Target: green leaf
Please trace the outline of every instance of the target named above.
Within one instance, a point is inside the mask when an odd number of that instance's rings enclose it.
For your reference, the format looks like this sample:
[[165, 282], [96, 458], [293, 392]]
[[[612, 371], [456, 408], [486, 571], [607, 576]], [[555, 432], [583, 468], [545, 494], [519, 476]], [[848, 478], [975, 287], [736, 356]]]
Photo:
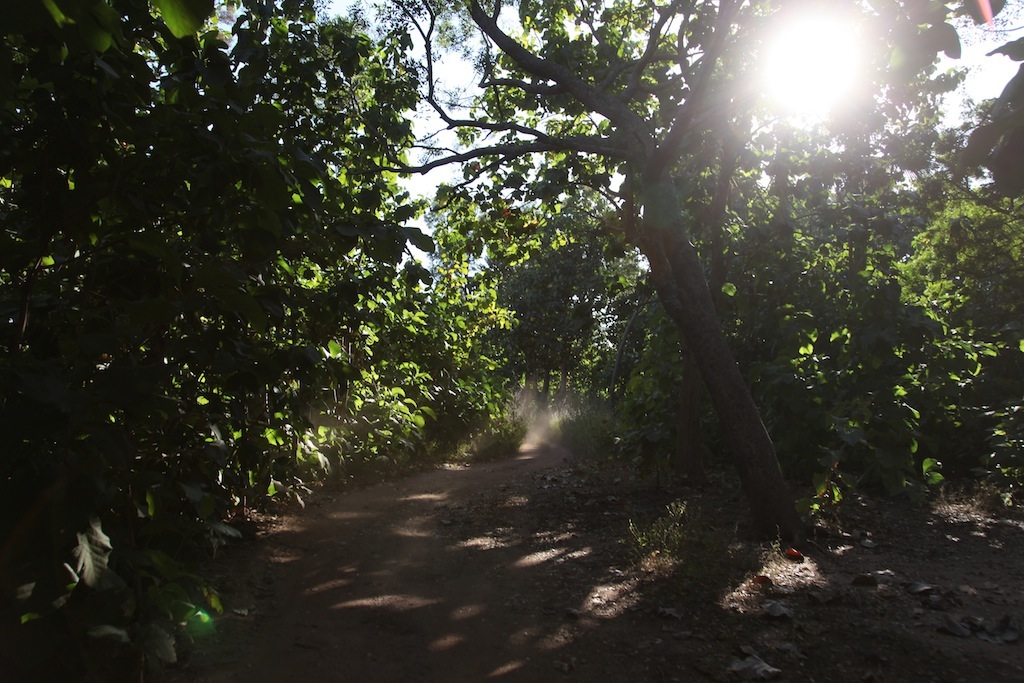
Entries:
[[403, 230], [406, 238], [413, 246], [421, 251], [428, 253], [433, 253], [435, 249], [433, 238], [414, 226], [405, 226]]
[[727, 296], [732, 297], [736, 295], [737, 289], [736, 285], [730, 282], [727, 282], [722, 285], [721, 291]]
[[148, 655], [153, 656], [165, 663], [172, 664], [177, 660], [176, 654], [175, 641], [172, 635], [162, 627], [150, 621], [144, 628], [141, 640], [141, 649]]
[[961, 55], [961, 44], [956, 30], [952, 25], [945, 23], [933, 25], [926, 31], [923, 38], [934, 52], [942, 52], [948, 57], [952, 59], [959, 59]]
[[216, 295], [227, 307], [231, 309], [249, 324], [256, 332], [263, 332], [267, 329], [268, 319], [267, 313], [257, 299], [245, 291], [227, 289], [219, 291]]
[[995, 122], [980, 126], [971, 133], [963, 155], [963, 162], [971, 167], [984, 163], [992, 150], [998, 143], [1007, 128], [999, 122]]
[[98, 587], [104, 579], [104, 575], [108, 572], [108, 558], [112, 548], [109, 537], [102, 530], [100, 520], [93, 518], [90, 522], [90, 528], [85, 532], [77, 533], [77, 544], [73, 550], [73, 554], [77, 560], [76, 571], [82, 582], [91, 587]]
[[222, 537], [231, 538], [242, 538], [241, 532], [225, 523], [221, 522], [211, 522], [207, 524], [213, 532]]
[[63, 26], [74, 22], [62, 12], [54, 0], [41, 0], [44, 6], [50, 14], [58, 26]]
[[196, 34], [202, 27], [206, 20], [212, 16], [214, 7], [214, 0], [152, 0], [154, 4], [160, 13], [163, 19], [175, 37], [180, 38]]
[[283, 446], [286, 442], [287, 434], [282, 430], [275, 428], [267, 428], [265, 431], [265, 437], [270, 445]]
[[130, 643], [130, 637], [125, 629], [109, 625], [100, 625], [89, 628], [87, 633], [91, 637], [101, 639], [108, 639], [127, 644]]

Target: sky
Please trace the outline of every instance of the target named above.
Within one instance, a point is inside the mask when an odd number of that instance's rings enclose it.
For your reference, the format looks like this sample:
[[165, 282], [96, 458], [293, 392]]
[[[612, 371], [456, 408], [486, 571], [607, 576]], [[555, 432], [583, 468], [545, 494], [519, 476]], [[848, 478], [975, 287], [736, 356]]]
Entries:
[[[961, 42], [963, 53], [960, 60], [943, 59], [941, 67], [967, 66], [969, 70], [964, 89], [974, 100], [980, 100], [998, 97], [1007, 83], [1017, 72], [1021, 62], [1015, 62], [1003, 55], [986, 56], [992, 51], [1007, 42], [1024, 37], [1024, 25], [1010, 30], [993, 30], [986, 26], [975, 26], [968, 21], [957, 27], [961, 36]], [[1016, 17], [1024, 23], [1024, 15]]]

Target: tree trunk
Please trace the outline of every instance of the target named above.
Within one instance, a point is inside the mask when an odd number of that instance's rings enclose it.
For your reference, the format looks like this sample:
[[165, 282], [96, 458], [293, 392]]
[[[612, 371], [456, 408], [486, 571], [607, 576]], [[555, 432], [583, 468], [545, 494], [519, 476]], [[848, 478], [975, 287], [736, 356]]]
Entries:
[[645, 296], [637, 305], [633, 311], [620, 337], [618, 344], [609, 386], [609, 395], [615, 401], [618, 397], [617, 385], [621, 370], [622, 361], [627, 341], [639, 315], [650, 304], [650, 296]]
[[677, 430], [676, 451], [674, 461], [674, 470], [679, 477], [696, 486], [704, 486], [707, 482], [701, 450], [700, 400], [704, 384], [693, 352], [685, 351], [682, 392], [677, 422]]
[[[683, 372], [683, 392], [677, 426], [676, 472], [692, 484], [702, 486], [708, 482], [702, 457], [700, 411], [704, 386], [695, 356], [690, 349], [686, 347]], [[727, 267], [723, 244], [723, 222], [728, 203], [731, 181], [735, 173], [739, 157], [736, 138], [729, 137], [723, 145], [718, 180], [713, 199], [704, 216], [705, 227], [708, 231], [710, 259], [709, 287], [717, 319], [722, 310], [722, 289], [726, 281]]]
[[560, 362], [560, 367], [559, 374], [560, 376], [558, 389], [556, 391], [556, 403], [561, 405], [568, 394], [570, 385], [570, 364], [568, 358], [563, 358]]
[[709, 393], [753, 516], [753, 531], [758, 537], [794, 540], [802, 536], [802, 526], [793, 497], [785, 482], [771, 441], [749, 389], [731, 352], [717, 318], [713, 301], [696, 249], [686, 236], [684, 218], [673, 181], [666, 176], [644, 182], [642, 196], [644, 212], [641, 240], [642, 248], [650, 263], [652, 279], [664, 307], [679, 329], [694, 357]]

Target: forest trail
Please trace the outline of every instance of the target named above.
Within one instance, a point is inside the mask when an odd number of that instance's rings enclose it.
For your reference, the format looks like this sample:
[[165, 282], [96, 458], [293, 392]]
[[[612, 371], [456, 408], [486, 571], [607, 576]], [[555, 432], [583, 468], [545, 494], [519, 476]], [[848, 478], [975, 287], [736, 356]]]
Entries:
[[[208, 571], [226, 607], [213, 632], [198, 636], [163, 678], [172, 683], [533, 681], [723, 681], [763, 677], [797, 681], [1015, 682], [1024, 680], [1024, 552], [1024, 515], [1008, 511], [995, 516], [956, 501], [914, 506], [903, 500], [857, 496], [850, 499], [796, 562], [776, 547], [742, 541], [745, 510], [729, 478], [704, 491], [656, 488], [628, 467], [573, 458], [561, 448], [529, 446], [507, 460], [448, 467], [359, 490], [318, 492], [307, 507], [266, 522], [255, 540], [231, 547]], [[630, 538], [639, 533], [680, 542], [675, 565], [651, 555], [641, 563]], [[652, 525], [678, 499], [686, 502], [676, 527]]]
[[[527, 447], [508, 460], [438, 470], [352, 492], [321, 495], [304, 513], [286, 517], [258, 541], [266, 558], [253, 557], [242, 565], [249, 576], [236, 578], [224, 599], [227, 613], [218, 642], [200, 646], [201, 654], [171, 678], [178, 681], [382, 681], [561, 680], [567, 671], [600, 666], [583, 679], [594, 680], [610, 663], [583, 662], [571, 648], [591, 586], [565, 591], [564, 582], [551, 577], [551, 567], [576, 561], [589, 563], [594, 549], [577, 547], [565, 520], [544, 519], [542, 510], [528, 511], [529, 491], [548, 470], [567, 464], [567, 453], [554, 447]], [[611, 579], [624, 577], [622, 569], [607, 567]]]

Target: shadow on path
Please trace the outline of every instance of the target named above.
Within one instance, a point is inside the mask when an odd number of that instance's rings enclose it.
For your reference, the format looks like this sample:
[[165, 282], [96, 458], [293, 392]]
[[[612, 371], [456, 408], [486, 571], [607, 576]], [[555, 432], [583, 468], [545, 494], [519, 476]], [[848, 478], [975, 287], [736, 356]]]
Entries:
[[220, 681], [372, 681], [561, 680], [569, 670], [593, 681], [629, 662], [593, 641], [580, 648], [580, 639], [618, 613], [612, 606], [626, 592], [624, 574], [573, 530], [573, 519], [548, 518], [544, 505], [532, 505], [530, 491], [546, 487], [543, 472], [565, 463], [567, 453], [553, 447], [527, 448], [509, 460], [433, 472], [339, 496], [296, 518], [260, 542], [270, 550], [269, 597], [260, 600], [235, 651], [219, 653], [220, 663], [207, 662], [185, 680]]

